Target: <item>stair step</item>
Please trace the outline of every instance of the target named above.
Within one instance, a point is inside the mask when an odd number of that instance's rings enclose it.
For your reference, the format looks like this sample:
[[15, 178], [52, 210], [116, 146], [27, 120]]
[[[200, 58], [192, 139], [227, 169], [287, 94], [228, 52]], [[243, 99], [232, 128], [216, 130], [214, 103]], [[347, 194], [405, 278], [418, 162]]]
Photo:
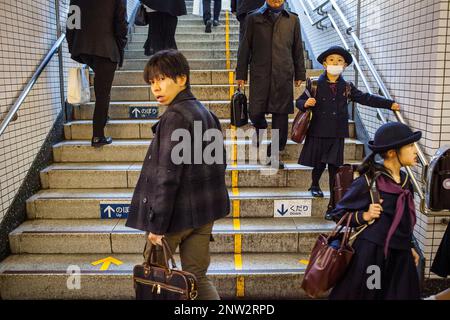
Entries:
[[[178, 49], [209, 49], [207, 50], [216, 49], [225, 49], [226, 45], [225, 40], [210, 40], [188, 41], [181, 40], [176, 42]], [[136, 49], [143, 48], [145, 41], [135, 41], [127, 44], [127, 49]], [[237, 50], [239, 42], [238, 40], [229, 40], [229, 46], [230, 50]]]
[[[132, 112], [135, 107], [157, 107], [157, 117], [161, 116], [166, 111], [167, 107], [159, 104], [155, 101], [125, 101], [121, 102], [111, 102], [108, 114], [112, 120], [123, 120], [130, 119], [130, 111]], [[215, 114], [220, 119], [226, 119], [230, 117], [230, 101], [222, 100], [224, 101], [200, 101], [204, 106]], [[73, 105], [73, 116], [75, 120], [92, 120], [95, 102], [88, 102], [90, 103], [79, 105]], [[289, 115], [290, 118], [294, 118], [298, 110], [294, 107], [294, 114]], [[131, 118], [135, 118], [134, 114]], [[267, 114], [267, 118], [271, 117]]]
[[[134, 188], [139, 177], [142, 168], [142, 164], [137, 162], [119, 163], [106, 163], [63, 163], [53, 164], [41, 171], [41, 183], [43, 189], [89, 189], [122, 188]], [[266, 188], [267, 187], [294, 187], [303, 190], [307, 190], [310, 186], [312, 168], [302, 166], [292, 162], [286, 162], [286, 168], [283, 170], [276, 170], [264, 165], [257, 165], [245, 164], [234, 166], [227, 166], [226, 175], [225, 173], [227, 186], [231, 187], [231, 174], [232, 170], [238, 170], [238, 187]], [[324, 177], [321, 184], [322, 190], [328, 190], [328, 183]], [[348, 161], [346, 162], [356, 164], [361, 162], [355, 161]], [[323, 176], [326, 177], [326, 171]]]
[[[197, 23], [193, 24], [189, 22], [189, 24], [183, 21], [183, 23], [179, 23], [177, 26], [176, 34], [185, 33], [204, 33], [205, 27], [202, 23]], [[212, 28], [212, 34], [224, 34], [226, 27], [224, 23], [219, 26]], [[147, 34], [148, 32], [148, 26], [135, 26], [134, 33], [138, 33]], [[239, 24], [235, 24], [230, 24], [229, 29], [230, 33], [239, 33]]]
[[[98, 148], [91, 147], [90, 141], [82, 140], [63, 141], [54, 146], [53, 150], [54, 162], [116, 162], [143, 162], [151, 141], [149, 140], [115, 140], [112, 144]], [[244, 161], [254, 160], [258, 155], [262, 157], [266, 155], [266, 149], [269, 141], [264, 139], [259, 151], [251, 145], [251, 141], [242, 139], [237, 141], [237, 158], [241, 164]], [[361, 160], [363, 156], [364, 145], [356, 140], [350, 138], [346, 140], [344, 151], [344, 159], [349, 160]], [[280, 153], [280, 158], [284, 161], [297, 161], [304, 144], [297, 144], [289, 139], [284, 151]], [[231, 165], [231, 156], [233, 145], [231, 140], [224, 140], [227, 156], [227, 163]]]
[[[149, 85], [134, 85], [132, 86], [113, 86], [111, 90], [111, 101], [155, 101], [155, 98], [151, 90]], [[191, 90], [195, 97], [200, 100], [229, 100], [230, 96], [230, 89], [233, 94], [234, 89], [228, 85], [192, 85]], [[304, 81], [300, 87], [295, 87], [292, 85], [294, 89], [294, 97], [300, 96], [304, 90], [305, 86], [305, 82]], [[91, 101], [95, 101], [95, 95], [94, 88], [91, 86]], [[247, 84], [246, 92], [250, 95], [251, 93]]]
[[[127, 221], [118, 219], [104, 220], [84, 219], [72, 220], [28, 220], [10, 233], [9, 237], [12, 254], [21, 254], [28, 253], [32, 254], [99, 253], [107, 254], [116, 253], [142, 253], [145, 242], [145, 232], [124, 226]], [[224, 218], [215, 222], [213, 230], [213, 236], [215, 240], [209, 245], [212, 253], [234, 253], [235, 247], [235, 235], [241, 235], [242, 252], [263, 253], [309, 253], [320, 233], [328, 232], [334, 228], [335, 223], [327, 221], [322, 218], [304, 217], [306, 218], [285, 218], [281, 219], [267, 218], [250, 218], [240, 219], [240, 229], [236, 231], [233, 219]]]
[[[209, 33], [201, 32], [193, 33], [195, 32], [177, 32], [175, 36], [175, 40], [178, 44], [179, 41], [207, 41], [218, 40], [225, 41], [226, 36], [224, 32]], [[141, 42], [146, 42], [148, 35], [147, 33], [133, 33], [130, 38], [128, 43]], [[229, 34], [229, 41], [239, 41], [239, 34], [238, 30], [233, 30], [234, 32]]]
[[[189, 60], [196, 59], [226, 59], [226, 51], [223, 47], [223, 49], [208, 50], [202, 49], [184, 49], [179, 51]], [[146, 56], [142, 47], [137, 49], [130, 49], [125, 51], [125, 60], [134, 59], [148, 59], [151, 57]], [[237, 54], [238, 50], [236, 49], [234, 50], [230, 50], [230, 59], [234, 60], [237, 59]]]
[[[188, 59], [190, 69], [195, 70], [225, 69], [227, 69], [227, 59]], [[148, 61], [148, 57], [147, 59], [129, 59], [125, 60], [123, 65], [122, 70], [138, 70], [142, 71]], [[305, 69], [312, 69], [312, 62], [309, 60], [305, 60]], [[234, 71], [236, 67], [236, 60], [232, 59], [230, 62], [230, 68]]]
[[[100, 189], [96, 190], [86, 189], [51, 189], [49, 190], [42, 190], [27, 200], [27, 214], [29, 219], [101, 219], [100, 205], [113, 203], [130, 205], [134, 189]], [[322, 217], [326, 210], [329, 196], [327, 191], [324, 198], [313, 198], [309, 192], [301, 191], [297, 188], [239, 188], [239, 195], [235, 195], [229, 190], [230, 200], [239, 200], [240, 207], [239, 214], [241, 218], [269, 218], [274, 217], [274, 200], [303, 200], [312, 201], [311, 210], [312, 217]], [[233, 206], [231, 205], [231, 211], [229, 217], [233, 217]]]
[[[29, 254], [25, 255], [11, 255], [0, 264], [0, 291], [4, 300], [28, 299], [103, 299], [107, 300], [118, 299], [135, 299], [132, 276], [132, 272], [134, 265], [143, 263], [142, 254], [114, 254], [113, 257], [123, 262], [120, 266], [113, 265], [106, 271], [99, 271], [99, 266], [92, 266], [91, 262], [97, 261], [107, 256], [99, 254], [68, 254], [48, 255]], [[212, 254], [208, 276], [217, 288], [221, 298], [228, 299], [236, 298], [236, 287], [237, 277], [244, 277], [245, 290], [245, 298], [262, 299], [296, 299], [307, 298], [301, 287], [301, 283], [306, 266], [299, 261], [307, 260], [308, 256], [296, 253], [268, 253], [262, 254], [242, 253], [242, 270], [235, 270], [234, 255], [226, 254]], [[79, 266], [82, 275], [80, 290], [69, 290], [67, 286], [68, 275], [67, 271], [70, 266]], [[179, 265], [179, 259], [177, 254], [176, 259]]]
[[[227, 59], [188, 59], [190, 69], [195, 70], [201, 70], [222, 69], [227, 69]], [[122, 70], [138, 70], [142, 72], [144, 70], [145, 66], [149, 59], [141, 59], [143, 60], [135, 59], [129, 59], [124, 61], [124, 64]], [[236, 60], [230, 60], [230, 70], [234, 71], [236, 67]]]
[[[153, 138], [152, 126], [156, 124], [159, 120], [157, 119], [147, 119], [143, 120], [131, 119], [126, 120], [110, 120], [107, 124], [105, 130], [105, 134], [110, 136], [114, 139], [149, 139]], [[64, 124], [65, 140], [90, 140], [92, 137], [92, 120], [76, 120], [78, 121], [69, 122]], [[220, 119], [223, 135], [227, 138], [231, 138], [231, 121], [228, 119]], [[252, 137], [254, 130], [251, 124], [246, 125], [239, 128], [247, 133]], [[267, 120], [268, 124], [267, 138], [271, 137], [272, 119], [268, 118]], [[294, 119], [290, 117], [288, 128], [288, 136], [291, 136], [291, 130]], [[349, 121], [349, 127], [353, 137], [354, 135], [354, 123]]]
[[[229, 85], [230, 71], [222, 69], [223, 70], [192, 70], [190, 73], [190, 81], [191, 85]], [[147, 85], [143, 77], [143, 70], [132, 70], [124, 71], [120, 70], [115, 73], [113, 85], [116, 86]], [[318, 70], [308, 69], [306, 73], [306, 77], [318, 76], [324, 71]], [[235, 75], [233, 72], [233, 85], [234, 83]], [[205, 53], [213, 53], [209, 51], [205, 51]], [[94, 77], [92, 74], [92, 78]]]

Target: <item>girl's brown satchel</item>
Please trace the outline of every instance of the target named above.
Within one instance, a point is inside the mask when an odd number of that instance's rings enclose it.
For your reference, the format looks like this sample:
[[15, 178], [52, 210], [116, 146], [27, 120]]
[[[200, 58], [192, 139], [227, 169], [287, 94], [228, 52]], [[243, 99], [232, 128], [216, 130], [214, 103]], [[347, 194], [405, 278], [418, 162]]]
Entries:
[[[162, 239], [164, 258], [164, 265], [157, 264], [156, 248], [151, 244], [150, 252], [148, 256], [148, 260], [141, 265], [135, 265], [133, 272], [133, 278], [136, 295], [136, 300], [194, 300], [197, 296], [197, 281], [195, 275], [185, 271], [177, 270], [176, 264], [166, 240]], [[173, 268], [169, 268], [168, 262], [169, 258]]]
[[[354, 251], [349, 242], [351, 231], [350, 224], [352, 213], [346, 213], [337, 224], [332, 233], [328, 235], [324, 234], [320, 235], [312, 251], [309, 262], [305, 272], [304, 278], [301, 286], [310, 297], [315, 298], [321, 294], [326, 292], [333, 287], [341, 278], [345, 273], [353, 255]], [[341, 231], [345, 228], [345, 232]]]
[[[293, 123], [291, 136], [291, 140], [297, 143], [302, 143], [306, 136], [312, 117], [312, 111], [309, 109], [304, 112], [302, 111], [298, 111]], [[316, 77], [306, 79], [306, 89], [305, 91], [309, 98], [315, 98], [318, 84], [317, 85], [318, 78]]]

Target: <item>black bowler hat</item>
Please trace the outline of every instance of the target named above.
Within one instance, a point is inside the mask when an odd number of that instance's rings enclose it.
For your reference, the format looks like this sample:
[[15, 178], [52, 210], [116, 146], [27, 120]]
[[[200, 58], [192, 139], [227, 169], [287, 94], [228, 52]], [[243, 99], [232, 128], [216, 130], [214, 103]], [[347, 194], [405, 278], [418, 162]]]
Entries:
[[332, 46], [318, 56], [317, 61], [322, 65], [324, 61], [329, 55], [334, 54], [338, 54], [344, 57], [345, 62], [349, 65], [353, 62], [353, 59], [349, 51], [340, 46]]
[[414, 132], [406, 125], [402, 123], [398, 122], [390, 122], [383, 125], [376, 131], [375, 135], [374, 140], [368, 142], [368, 147], [375, 153], [381, 153], [386, 152], [392, 149], [398, 149], [406, 145], [419, 141], [422, 135], [421, 131]]

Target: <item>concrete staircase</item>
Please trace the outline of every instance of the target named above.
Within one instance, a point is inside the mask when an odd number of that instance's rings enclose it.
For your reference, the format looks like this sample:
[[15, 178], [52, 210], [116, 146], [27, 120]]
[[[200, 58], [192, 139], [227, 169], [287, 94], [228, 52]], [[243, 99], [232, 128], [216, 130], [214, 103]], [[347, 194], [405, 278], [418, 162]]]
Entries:
[[[129, 107], [144, 106], [157, 106], [149, 88], [142, 79], [142, 70], [148, 58], [144, 56], [142, 47], [146, 37], [146, 28], [136, 27], [127, 49], [124, 67], [115, 76], [107, 133], [114, 138], [113, 144], [99, 149], [90, 148], [94, 102], [74, 108], [74, 120], [64, 126], [65, 140], [53, 147], [54, 163], [41, 172], [42, 190], [26, 201], [28, 220], [10, 234], [10, 246], [13, 254], [0, 264], [0, 294], [2, 299], [134, 299], [132, 276], [133, 265], [142, 263], [142, 253], [145, 241], [144, 233], [125, 227], [125, 219], [101, 219], [101, 204], [129, 204], [147, 150], [152, 137], [151, 127], [157, 119], [131, 119]], [[306, 297], [300, 286], [309, 255], [318, 233], [329, 231], [333, 224], [322, 219], [330, 193], [323, 199], [313, 199], [307, 190], [310, 184], [311, 169], [295, 164], [302, 146], [290, 141], [282, 157], [288, 166], [273, 175], [266, 175], [271, 169], [264, 165], [242, 164], [227, 169], [227, 184], [230, 188], [233, 212], [226, 218], [217, 222], [213, 230], [215, 241], [211, 243], [212, 261], [209, 274], [223, 298], [251, 298], [300, 299]], [[225, 14], [221, 19], [222, 25], [213, 29], [213, 34], [205, 34], [201, 18], [190, 15], [180, 18], [177, 33], [177, 42], [180, 50], [187, 56], [192, 70], [191, 79], [194, 94], [220, 118], [224, 131], [230, 127], [229, 114], [230, 87], [225, 57]], [[311, 217], [293, 218], [274, 218], [275, 200], [310, 200], [312, 204]], [[355, 139], [354, 123], [350, 123], [351, 138], [346, 140], [345, 157], [347, 162], [359, 162], [363, 155], [363, 145]], [[234, 69], [238, 43], [238, 23], [230, 14], [230, 32], [231, 65]], [[67, 285], [71, 278], [70, 265], [81, 272], [81, 289], [69, 289]], [[100, 266], [91, 263], [110, 256], [122, 261], [121, 265], [112, 265], [106, 270], [100, 270]], [[232, 193], [232, 171], [236, 172], [238, 187]], [[239, 140], [237, 144], [248, 149], [252, 148], [249, 141]], [[322, 188], [327, 191], [327, 174], [323, 175]], [[308, 70], [308, 75], [317, 75], [320, 70]], [[228, 155], [231, 156], [231, 141], [227, 140]], [[299, 95], [304, 88], [295, 88], [295, 97]], [[165, 111], [165, 107], [158, 107], [159, 115]], [[309, 68], [312, 62], [308, 59], [304, 62]], [[192, 4], [188, 3], [190, 13]]]

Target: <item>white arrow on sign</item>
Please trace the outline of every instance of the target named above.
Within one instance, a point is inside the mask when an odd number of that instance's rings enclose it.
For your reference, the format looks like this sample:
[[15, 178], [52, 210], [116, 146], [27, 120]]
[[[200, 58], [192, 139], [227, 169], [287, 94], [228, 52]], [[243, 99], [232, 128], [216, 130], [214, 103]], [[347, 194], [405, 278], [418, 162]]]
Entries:
[[132, 114], [133, 112], [136, 118], [139, 116], [137, 115], [141, 113], [139, 109], [135, 108], [134, 108], [132, 112]]
[[108, 217], [111, 218], [111, 212], [115, 212], [115, 211], [111, 206], [107, 206], [109, 207], [105, 208], [104, 212], [108, 212]]

